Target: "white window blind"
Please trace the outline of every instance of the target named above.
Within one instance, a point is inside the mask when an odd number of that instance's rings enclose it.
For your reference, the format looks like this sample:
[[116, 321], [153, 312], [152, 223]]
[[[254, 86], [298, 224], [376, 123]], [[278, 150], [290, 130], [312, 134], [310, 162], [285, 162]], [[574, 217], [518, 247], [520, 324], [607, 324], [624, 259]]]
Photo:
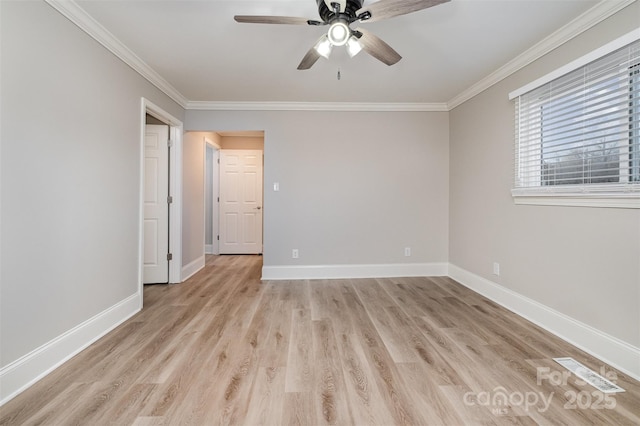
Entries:
[[565, 195], [592, 193], [619, 195], [623, 194], [640, 195], [640, 41], [636, 40], [589, 63], [517, 96], [515, 104], [516, 118], [515, 195], [554, 193]]

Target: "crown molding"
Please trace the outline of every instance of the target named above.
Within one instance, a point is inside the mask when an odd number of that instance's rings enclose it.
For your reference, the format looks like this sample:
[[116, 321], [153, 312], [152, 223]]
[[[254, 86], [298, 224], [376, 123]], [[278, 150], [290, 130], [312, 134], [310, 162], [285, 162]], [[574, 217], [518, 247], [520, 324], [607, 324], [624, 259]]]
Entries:
[[472, 98], [550, 52], [638, 0], [602, 0], [590, 9], [513, 59], [503, 66], [447, 102], [447, 109], [451, 110]]
[[187, 100], [181, 93], [127, 47], [111, 33], [94, 19], [73, 0], [46, 0], [44, 1], [64, 16], [129, 66], [147, 80], [172, 99], [182, 107], [185, 108]]
[[337, 102], [218, 102], [196, 101], [189, 101], [186, 105], [186, 109], [191, 110], [213, 110], [236, 111], [347, 111], [370, 112], [380, 111], [387, 112], [448, 112], [447, 103], [359, 103]]
[[190, 101], [106, 29], [96, 21], [73, 0], [44, 0], [51, 6], [111, 52], [186, 110], [269, 111], [327, 111], [434, 112], [447, 112], [467, 101], [592, 27], [638, 0], [603, 0], [587, 11], [566, 25], [475, 84], [445, 103], [359, 103], [337, 102], [224, 102]]
[[448, 111], [446, 103], [370, 103], [322, 102], [224, 102], [190, 101], [111, 33], [92, 17], [73, 0], [44, 0], [52, 7], [124, 62], [186, 110], [215, 110], [238, 111], [344, 111], [427, 112], [444, 112]]

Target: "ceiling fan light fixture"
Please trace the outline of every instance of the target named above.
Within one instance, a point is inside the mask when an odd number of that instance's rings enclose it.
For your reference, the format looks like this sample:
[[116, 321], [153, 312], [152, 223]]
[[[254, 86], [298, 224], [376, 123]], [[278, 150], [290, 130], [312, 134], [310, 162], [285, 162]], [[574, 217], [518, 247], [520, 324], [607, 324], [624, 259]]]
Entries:
[[316, 44], [314, 47], [317, 53], [326, 59], [328, 59], [331, 53], [333, 46], [331, 42], [327, 36], [326, 35], [320, 39]]
[[351, 36], [348, 40], [346, 45], [347, 51], [350, 57], [352, 58], [358, 54], [363, 48], [357, 37], [353, 36]]
[[351, 34], [349, 27], [345, 22], [341, 21], [335, 21], [330, 27], [327, 34], [328, 38], [332, 45], [337, 46], [341, 46], [345, 45], [348, 41]]

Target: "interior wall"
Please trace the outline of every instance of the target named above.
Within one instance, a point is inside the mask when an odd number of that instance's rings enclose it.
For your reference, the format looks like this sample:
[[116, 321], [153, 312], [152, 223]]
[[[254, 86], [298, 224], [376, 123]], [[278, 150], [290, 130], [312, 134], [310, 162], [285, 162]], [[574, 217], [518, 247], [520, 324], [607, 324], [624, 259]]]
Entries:
[[258, 150], [264, 150], [264, 137], [254, 137], [232, 136], [221, 136], [221, 149], [235, 149]]
[[[185, 130], [215, 129], [220, 131], [260, 129], [265, 131], [264, 152], [265, 171], [264, 218], [264, 266], [305, 265], [383, 264], [446, 262], [448, 253], [448, 113], [434, 112], [301, 112], [203, 111], [189, 110], [185, 118]], [[412, 247], [412, 257], [404, 257], [404, 247]], [[293, 248], [299, 249], [300, 259], [291, 259]], [[273, 191], [274, 182], [279, 182], [280, 192]], [[331, 123], [329, 132], [326, 123]]]
[[220, 136], [213, 132], [186, 131], [183, 140], [183, 192], [182, 265], [188, 265], [201, 259], [205, 256], [205, 207], [204, 203], [205, 197], [204, 189], [205, 159], [205, 137], [221, 146]]
[[[0, 366], [4, 367], [47, 344], [139, 292], [139, 258], [141, 155], [141, 98], [144, 97], [182, 121], [184, 110], [55, 10], [44, 2], [1, 1], [1, 10], [1, 148], [1, 235]], [[2, 397], [13, 391], [5, 377], [2, 388]], [[58, 350], [66, 350], [62, 340], [56, 342]]]
[[[632, 345], [640, 348], [640, 210], [632, 209], [539, 206], [515, 205], [510, 193], [514, 174], [514, 103], [508, 100], [508, 93], [638, 27], [640, 5], [636, 2], [625, 9], [455, 109], [451, 112], [450, 223], [450, 263], [516, 292]], [[492, 262], [500, 262], [500, 277], [492, 274]]]

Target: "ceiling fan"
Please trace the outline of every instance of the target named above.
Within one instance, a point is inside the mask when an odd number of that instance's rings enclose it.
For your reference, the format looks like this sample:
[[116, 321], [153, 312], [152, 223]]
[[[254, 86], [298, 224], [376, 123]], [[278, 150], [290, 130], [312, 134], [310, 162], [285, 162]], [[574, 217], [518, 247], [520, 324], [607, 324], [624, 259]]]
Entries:
[[351, 29], [350, 25], [354, 22], [374, 22], [418, 11], [444, 3], [451, 0], [380, 0], [367, 6], [362, 6], [363, 0], [316, 0], [321, 21], [297, 17], [237, 15], [233, 18], [240, 23], [250, 23], [304, 25], [320, 26], [329, 25], [328, 30], [305, 55], [298, 67], [299, 70], [306, 70], [311, 68], [321, 56], [328, 59], [334, 46], [345, 46], [349, 55], [353, 57], [363, 50], [375, 58], [388, 65], [393, 65], [402, 58], [397, 52], [381, 39], [370, 32], [361, 28]]

